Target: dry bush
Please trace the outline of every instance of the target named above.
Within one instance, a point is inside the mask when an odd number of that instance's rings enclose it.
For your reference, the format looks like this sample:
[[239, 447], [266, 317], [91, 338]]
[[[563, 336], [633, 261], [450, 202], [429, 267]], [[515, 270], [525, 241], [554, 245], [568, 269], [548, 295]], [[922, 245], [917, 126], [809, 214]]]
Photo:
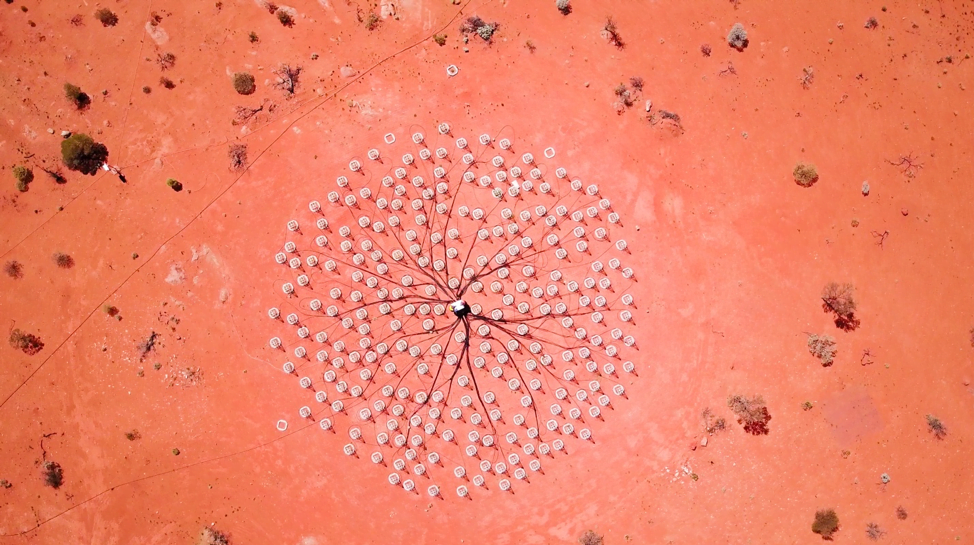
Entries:
[[728, 406], [738, 418], [738, 423], [742, 424], [745, 431], [754, 435], [766, 435], [769, 431], [768, 426], [771, 416], [766, 406], [762, 396], [754, 396], [749, 398], [739, 395], [735, 395], [728, 398]]
[[19, 329], [13, 329], [10, 334], [9, 342], [12, 347], [21, 351], [28, 355], [35, 355], [45, 346], [39, 337], [33, 334], [24, 332]]
[[928, 427], [928, 431], [934, 434], [935, 438], [941, 440], [945, 438], [947, 434], [947, 429], [940, 419], [930, 414], [929, 413], [926, 417]]
[[90, 175], [95, 175], [107, 159], [109, 152], [105, 145], [95, 141], [88, 135], [81, 133], [76, 133], [61, 141], [62, 161], [68, 169]]
[[3, 269], [5, 274], [11, 278], [15, 279], [19, 279], [23, 277], [23, 265], [17, 261], [12, 260], [6, 262]]
[[65, 269], [69, 269], [73, 267], [75, 263], [73, 258], [68, 254], [61, 252], [57, 252], [53, 254], [52, 258], [56, 265], [60, 268]]
[[586, 530], [578, 540], [580, 545], [603, 545], [604, 543], [603, 536], [596, 533], [592, 530]]
[[119, 20], [117, 15], [107, 8], [102, 8], [97, 10], [94, 15], [96, 19], [100, 21], [105, 27], [114, 26], [118, 23]]
[[727, 36], [727, 41], [730, 46], [739, 51], [743, 51], [747, 47], [748, 43], [747, 32], [741, 23], [735, 23]]
[[235, 171], [239, 171], [245, 168], [247, 163], [247, 144], [237, 143], [235, 144], [231, 144], [228, 149], [228, 156], [230, 160], [231, 170]]
[[879, 24], [878, 20], [874, 17], [869, 17], [864, 24], [864, 28], [869, 29], [873, 29], [878, 28]]
[[282, 64], [272, 73], [277, 76], [275, 87], [283, 91], [288, 99], [294, 94], [302, 68], [300, 66], [292, 67], [287, 64]]
[[156, 344], [160, 336], [157, 332], [152, 331], [148, 337], [136, 346], [139, 353], [140, 361], [144, 360], [145, 357], [154, 350]]
[[488, 23], [478, 16], [474, 15], [469, 17], [461, 24], [460, 31], [464, 34], [475, 33], [487, 42], [491, 42], [493, 34], [495, 33], [499, 25], [496, 23]]
[[793, 176], [796, 183], [803, 187], [811, 187], [819, 178], [815, 164], [797, 163], [793, 171]]
[[833, 509], [818, 510], [815, 515], [815, 519], [812, 525], [812, 531], [817, 534], [821, 535], [823, 539], [831, 540], [833, 535], [839, 528], [839, 520], [837, 515]]
[[707, 45], [706, 43], [701, 45], [700, 50], [703, 56], [708, 57], [710, 57], [712, 53], [712, 48], [708, 43]]
[[617, 26], [612, 18], [608, 17], [604, 25], [601, 32], [604, 38], [605, 38], [614, 46], [621, 49], [625, 47], [625, 44], [620, 35]]
[[294, 24], [294, 20], [291, 14], [286, 11], [282, 9], [277, 9], [276, 14], [277, 19], [283, 26], [288, 27], [292, 27]]
[[906, 520], [908, 517], [908, 513], [904, 507], [902, 506], [898, 506], [895, 511], [897, 519], [902, 520]]
[[196, 545], [229, 545], [230, 543], [229, 536], [222, 532], [212, 527], [204, 527], [197, 541]]
[[251, 95], [256, 89], [255, 80], [254, 76], [246, 72], [238, 72], [233, 75], [232, 79], [234, 88], [240, 95]]
[[556, 7], [563, 15], [567, 15], [571, 13], [572, 9], [571, 7], [570, 0], [556, 0]]
[[157, 64], [159, 65], [160, 69], [164, 71], [173, 68], [175, 63], [176, 58], [174, 54], [170, 52], [166, 52], [166, 53], [158, 55], [157, 60]]
[[713, 435], [726, 429], [726, 420], [722, 417], [716, 417], [710, 408], [705, 408], [702, 412], [701, 416], [703, 420], [705, 430], [708, 434]]
[[644, 79], [639, 76], [633, 76], [628, 80], [631, 86], [635, 91], [640, 92], [644, 89]]
[[373, 12], [370, 12], [366, 18], [364, 23], [367, 30], [372, 31], [376, 29], [379, 25], [381, 21], [380, 17]]
[[840, 285], [834, 282], [830, 282], [824, 288], [821, 296], [824, 311], [832, 313], [835, 317], [834, 321], [836, 326], [841, 329], [847, 331], [855, 330], [859, 326], [860, 322], [855, 316], [856, 304], [853, 295], [854, 291], [854, 287], [848, 283]]
[[866, 527], [866, 534], [868, 539], [875, 541], [882, 537], [886, 533], [877, 523], [869, 522]]
[[176, 85], [175, 84], [171, 79], [165, 77], [161, 77], [160, 80], [160, 85], [167, 89], [174, 89]]
[[447, 36], [444, 34], [436, 34], [433, 38], [435, 42], [436, 43], [440, 46], [444, 46], [445, 45], [447, 40]]
[[57, 490], [63, 483], [63, 471], [60, 465], [52, 461], [48, 461], [43, 464], [43, 475], [45, 484]]
[[836, 343], [835, 339], [827, 335], [820, 336], [815, 334], [809, 334], [807, 342], [807, 348], [811, 354], [821, 360], [823, 366], [827, 367], [833, 364], [835, 353], [838, 351], [835, 347]]
[[805, 89], [809, 89], [814, 79], [814, 69], [810, 66], [806, 66], [808, 67], [803, 68], [803, 73], [800, 78], [800, 82], [804, 90]]

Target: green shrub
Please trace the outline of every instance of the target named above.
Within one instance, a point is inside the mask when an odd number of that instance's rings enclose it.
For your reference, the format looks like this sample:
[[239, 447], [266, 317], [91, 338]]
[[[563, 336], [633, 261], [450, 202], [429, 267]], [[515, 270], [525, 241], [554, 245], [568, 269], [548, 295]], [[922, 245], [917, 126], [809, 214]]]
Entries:
[[803, 187], [811, 187], [819, 178], [815, 164], [798, 163], [793, 170], [794, 179], [797, 184]]
[[435, 42], [436, 43], [441, 46], [445, 45], [447, 40], [447, 36], [444, 34], [436, 34], [433, 38]]
[[240, 95], [251, 95], [256, 89], [255, 80], [254, 76], [246, 72], [238, 72], [233, 75], [233, 87]]
[[183, 186], [180, 182], [173, 178], [169, 178], [166, 183], [171, 188], [175, 191], [178, 192], [182, 191]]
[[78, 110], [82, 110], [88, 107], [91, 102], [90, 96], [83, 92], [79, 87], [69, 83], [65, 83], [63, 88], [66, 96], [75, 106]]
[[68, 169], [81, 172], [88, 175], [94, 175], [107, 160], [109, 153], [105, 145], [95, 141], [85, 133], [75, 133], [61, 142], [62, 160]]
[[839, 529], [839, 520], [836, 513], [833, 509], [818, 510], [815, 515], [815, 519], [812, 525], [812, 531], [817, 534], [821, 535], [823, 539], [831, 540], [833, 535]]
[[28, 191], [28, 185], [34, 180], [34, 175], [31, 169], [22, 165], [17, 165], [11, 170], [16, 181], [16, 186], [19, 191], [24, 192]]
[[107, 8], [101, 8], [95, 12], [95, 18], [99, 20], [105, 27], [114, 26], [118, 23], [118, 16], [109, 9]]

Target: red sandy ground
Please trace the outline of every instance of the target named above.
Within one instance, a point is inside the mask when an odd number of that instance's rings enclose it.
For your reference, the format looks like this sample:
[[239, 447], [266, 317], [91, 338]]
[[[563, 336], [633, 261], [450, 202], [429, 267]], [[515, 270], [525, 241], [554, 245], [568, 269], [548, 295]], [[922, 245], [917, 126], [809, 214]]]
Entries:
[[[971, 328], [974, 324], [972, 109], [971, 2], [875, 3], [823, 2], [798, 6], [748, 0], [668, 3], [575, 1], [572, 15], [559, 15], [552, 2], [404, 1], [371, 33], [356, 19], [357, 4], [342, 0], [298, 1], [296, 24], [289, 29], [252, 1], [111, 3], [121, 22], [105, 29], [92, 16], [93, 7], [17, 0], [0, 8], [0, 154], [4, 168], [0, 252], [24, 264], [23, 279], [1, 278], [0, 314], [6, 325], [38, 333], [47, 345], [35, 357], [0, 347], [0, 476], [14, 485], [0, 491], [0, 530], [11, 543], [190, 543], [204, 525], [215, 523], [238, 543], [570, 543], [591, 527], [612, 543], [814, 543], [810, 527], [816, 509], [835, 507], [842, 524], [836, 540], [862, 543], [867, 522], [880, 524], [889, 543], [974, 542], [974, 448]], [[627, 237], [638, 251], [640, 376], [628, 385], [629, 399], [595, 429], [597, 444], [579, 446], [513, 495], [494, 492], [470, 501], [435, 501], [395, 489], [365, 460], [351, 463], [339, 452], [343, 439], [314, 429], [281, 438], [272, 422], [293, 416], [305, 401], [271, 358], [265, 312], [277, 294], [270, 262], [291, 211], [322, 194], [323, 179], [392, 130], [403, 134], [414, 122], [429, 129], [443, 119], [471, 135], [512, 126], [518, 141], [554, 146], [587, 179], [598, 180], [626, 221]], [[105, 142], [130, 181], [67, 173], [68, 184], [56, 186], [38, 167], [57, 158], [61, 130], [84, 131]], [[642, 102], [617, 115], [612, 89], [635, 74], [646, 78], [644, 98], [683, 117], [682, 135], [648, 124]], [[848, 334], [835, 329], [817, 297], [829, 280], [855, 284], [862, 327]], [[767, 436], [746, 435], [726, 409], [726, 397], [736, 393], [764, 395], [773, 418]], [[474, 13], [501, 25], [492, 45], [460, 42], [459, 21]], [[805, 332], [829, 333], [838, 339], [838, 361], [825, 369], [805, 350]], [[296, 97], [286, 101], [268, 82], [280, 61], [304, 67]], [[247, 142], [253, 166], [241, 176], [228, 171], [227, 142]], [[37, 177], [26, 194], [17, 194], [8, 170], [28, 155]], [[235, 105], [256, 105], [265, 99], [277, 106], [243, 127], [231, 125]], [[64, 467], [65, 484], [57, 491], [42, 485], [39, 464], [44, 455]], [[73, 112], [60, 88], [70, 80], [94, 97], [88, 112]], [[241, 69], [255, 73], [259, 91], [248, 98], [234, 94], [228, 75]], [[700, 444], [705, 406], [729, 420], [731, 428]], [[791, 180], [797, 161], [815, 162], [822, 178], [807, 190]], [[161, 88], [155, 57], [175, 53], [174, 90]], [[740, 20], [751, 42], [742, 53], [726, 47], [725, 33]], [[154, 329], [162, 335], [156, 352], [140, 363], [134, 346]], [[886, 162], [911, 153], [923, 166], [911, 179]], [[598, 33], [611, 14], [627, 47], [617, 50]], [[156, 10], [169, 41], [157, 46], [144, 25]], [[949, 435], [937, 441], [925, 426], [928, 412], [945, 422]], [[77, 266], [58, 270], [49, 257], [57, 250], [71, 253]], [[171, 380], [187, 367], [200, 369], [202, 381]], [[105, 301], [121, 309], [121, 322], [100, 311]], [[808, 90], [798, 80], [806, 65], [816, 74]], [[181, 194], [164, 186], [169, 176], [184, 182]], [[174, 265], [186, 279], [166, 283]], [[454, 63], [461, 73], [447, 79], [444, 66]], [[877, 16], [879, 29], [862, 28], [869, 16]], [[446, 32], [443, 48], [428, 38]], [[889, 233], [881, 248], [872, 233]], [[737, 74], [718, 75], [732, 62]], [[867, 348], [875, 363], [860, 364]]]

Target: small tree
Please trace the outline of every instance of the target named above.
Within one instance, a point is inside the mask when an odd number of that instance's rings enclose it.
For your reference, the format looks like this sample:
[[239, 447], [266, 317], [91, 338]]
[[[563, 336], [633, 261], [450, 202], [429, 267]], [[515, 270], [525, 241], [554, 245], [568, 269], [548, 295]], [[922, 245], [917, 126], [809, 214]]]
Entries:
[[22, 165], [17, 165], [12, 169], [12, 173], [16, 181], [16, 188], [22, 192], [26, 192], [30, 183], [34, 180], [34, 175], [31, 169]]
[[276, 12], [276, 16], [278, 20], [283, 26], [287, 27], [291, 27], [294, 25], [294, 21], [293, 17], [290, 13], [283, 9], [278, 9]]
[[754, 435], [766, 435], [769, 431], [768, 426], [771, 416], [766, 406], [762, 396], [754, 396], [750, 398], [739, 395], [733, 395], [728, 400], [728, 406], [735, 414], [738, 418], [738, 423], [743, 425], [745, 431]]
[[815, 165], [808, 163], [797, 163], [793, 171], [793, 176], [796, 183], [803, 187], [811, 187], [819, 178]]
[[578, 540], [580, 545], [603, 545], [604, 541], [603, 536], [598, 534], [592, 530], [586, 530]]
[[820, 336], [815, 334], [809, 334], [807, 341], [807, 348], [812, 355], [820, 359], [821, 363], [825, 367], [832, 365], [837, 350], [835, 347], [836, 343], [835, 339], [827, 335]]
[[19, 329], [12, 329], [9, 339], [9, 342], [12, 347], [21, 351], [28, 355], [35, 355], [45, 346], [39, 337], [33, 334], [25, 332]]
[[812, 531], [817, 534], [821, 535], [823, 539], [830, 540], [839, 527], [839, 520], [834, 509], [818, 510], [815, 515], [815, 519], [812, 525]]
[[229, 537], [224, 533], [212, 527], [205, 527], [202, 531], [196, 545], [229, 545], [230, 543]]
[[62, 160], [68, 169], [82, 172], [83, 174], [94, 175], [107, 160], [109, 153], [106, 146], [93, 140], [89, 135], [82, 133], [76, 133], [61, 141]]
[[302, 68], [299, 66], [292, 67], [287, 64], [282, 64], [273, 72], [277, 79], [275, 83], [275, 87], [284, 91], [287, 98], [290, 98], [294, 94]]
[[727, 36], [727, 43], [733, 48], [742, 51], [746, 48], [749, 42], [748, 41], [747, 32], [741, 23], [735, 23]]
[[90, 96], [82, 91], [79, 87], [70, 83], [65, 83], [63, 87], [66, 96], [75, 106], [79, 110], [83, 110], [89, 106], [91, 102]]
[[251, 95], [256, 89], [255, 80], [254, 76], [246, 72], [238, 72], [233, 75], [233, 87], [240, 95]]
[[106, 27], [115, 26], [119, 20], [117, 15], [107, 8], [101, 8], [95, 12], [94, 16], [98, 20]]
[[63, 483], [63, 471], [60, 465], [52, 461], [48, 461], [43, 464], [43, 475], [45, 484], [57, 490]]
[[941, 440], [945, 438], [947, 434], [947, 429], [940, 419], [930, 414], [926, 415], [926, 419], [928, 426], [928, 431], [934, 434], [935, 439]]
[[840, 285], [834, 282], [830, 282], [824, 287], [821, 297], [823, 304], [823, 311], [833, 313], [835, 318], [834, 322], [838, 328], [847, 331], [855, 330], [861, 322], [855, 317], [856, 304], [853, 295], [854, 291], [854, 287], [848, 283]]
[[556, 0], [556, 7], [563, 15], [567, 15], [571, 13], [572, 9], [571, 7], [570, 0]]

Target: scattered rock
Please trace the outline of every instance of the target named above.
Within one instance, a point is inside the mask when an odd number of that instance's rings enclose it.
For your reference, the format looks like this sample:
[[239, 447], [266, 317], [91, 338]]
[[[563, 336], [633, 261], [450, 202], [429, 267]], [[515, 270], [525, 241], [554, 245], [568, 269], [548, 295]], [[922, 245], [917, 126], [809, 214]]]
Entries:
[[864, 181], [862, 184], [861, 191], [863, 196], [868, 196], [870, 191], [870, 186], [868, 182]]
[[171, 285], [175, 285], [180, 284], [185, 281], [185, 274], [182, 269], [180, 265], [176, 264], [172, 264], [169, 273], [166, 277], [164, 281]]
[[54, 134], [55, 132], [56, 131], [52, 128], [48, 128], [47, 131], [50, 134]]
[[60, 133], [63, 138], [67, 138], [71, 136], [71, 131], [63, 130]]
[[704, 436], [701, 440], [700, 442], [700, 446], [705, 447], [707, 446], [708, 442], [708, 437]]
[[346, 78], [350, 78], [356, 75], [358, 73], [349, 65], [345, 65], [340, 68], [340, 73], [342, 77]]
[[901, 210], [901, 214], [904, 216], [908, 216], [909, 212], [907, 208], [902, 208]]

